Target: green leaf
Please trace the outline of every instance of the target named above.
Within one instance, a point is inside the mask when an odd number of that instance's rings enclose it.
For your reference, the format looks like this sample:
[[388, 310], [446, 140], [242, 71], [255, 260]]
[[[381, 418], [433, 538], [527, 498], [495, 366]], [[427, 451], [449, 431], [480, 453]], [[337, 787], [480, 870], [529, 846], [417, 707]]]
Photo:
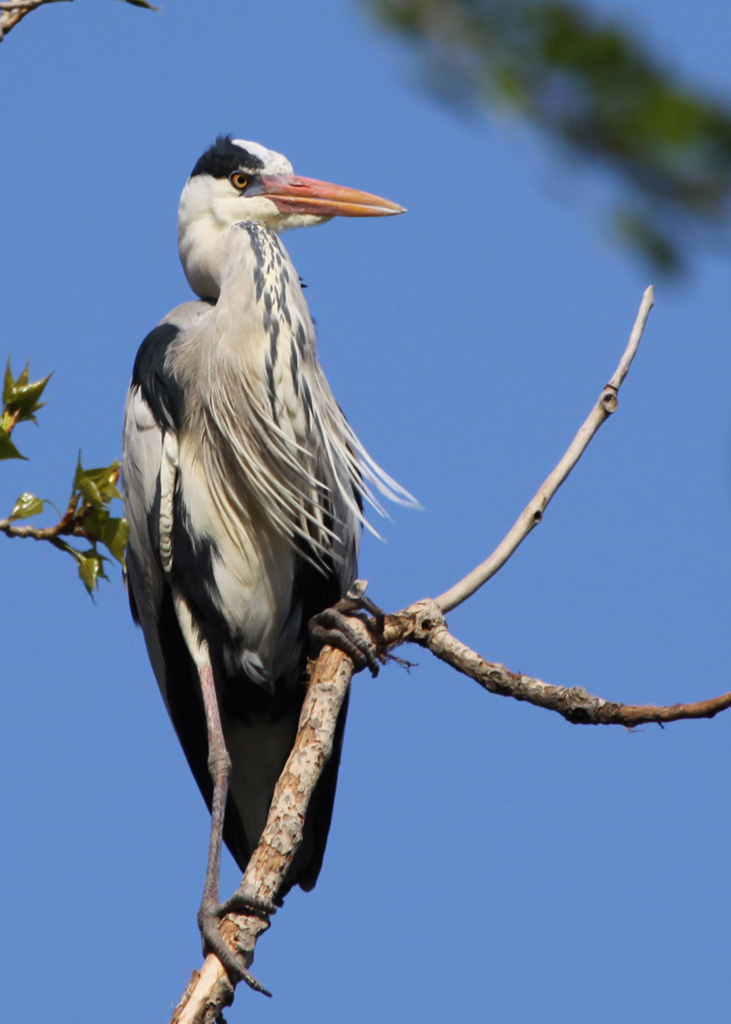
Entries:
[[94, 480], [86, 475], [82, 475], [78, 482], [78, 488], [84, 500], [84, 502], [95, 507], [103, 507], [104, 501], [100, 492]]
[[86, 588], [90, 595], [92, 595], [97, 586], [99, 578], [107, 579], [103, 566], [103, 562], [107, 560], [94, 549], [96, 548], [92, 548], [85, 552], [75, 552], [78, 564], [79, 575]]
[[129, 522], [124, 518], [110, 518], [107, 523], [102, 538], [102, 540], [114, 558], [123, 566], [125, 565], [125, 554], [129, 533]]
[[3, 398], [3, 405], [6, 405], [9, 399], [9, 396], [15, 384], [11, 369], [11, 359], [9, 356], [4, 377]]
[[104, 508], [114, 498], [122, 498], [116, 486], [116, 481], [119, 474], [119, 463], [116, 459], [110, 466], [84, 470], [79, 456], [73, 487], [75, 491], [81, 494], [86, 504], [90, 505], [95, 508]]
[[109, 517], [109, 512], [102, 508], [94, 508], [84, 519], [84, 528], [89, 534], [98, 539], [102, 539], [104, 529]]
[[39, 514], [43, 509], [43, 501], [34, 495], [24, 491], [17, 499], [10, 516], [10, 520], [21, 519], [27, 518]]
[[104, 509], [95, 508], [84, 520], [84, 527], [88, 534], [104, 543], [114, 558], [124, 567], [125, 562], [124, 557], [129, 533], [129, 524], [126, 519], [110, 517], [109, 513]]
[[58, 537], [55, 542], [56, 546], [70, 554], [77, 563], [79, 575], [90, 595], [94, 600], [94, 592], [99, 578], [108, 579], [104, 571], [103, 564], [107, 559], [98, 553], [95, 546], [85, 551], [78, 550]]
[[27, 461], [26, 457], [20, 453], [13, 443], [7, 430], [0, 426], [0, 460], [11, 459], [22, 459]]
[[44, 406], [39, 400], [52, 375], [51, 373], [39, 381], [29, 382], [29, 364], [27, 364], [16, 381], [13, 377], [11, 366], [11, 361], [9, 356], [4, 379], [3, 396], [4, 411], [13, 415], [17, 415], [17, 422], [28, 420], [35, 421], [34, 413]]

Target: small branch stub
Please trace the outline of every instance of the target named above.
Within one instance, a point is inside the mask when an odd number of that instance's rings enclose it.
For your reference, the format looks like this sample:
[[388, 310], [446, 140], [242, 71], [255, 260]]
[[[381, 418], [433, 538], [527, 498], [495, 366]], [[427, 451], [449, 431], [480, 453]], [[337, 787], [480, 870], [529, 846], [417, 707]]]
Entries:
[[600, 401], [606, 413], [609, 415], [613, 414], [618, 409], [618, 394], [616, 389], [610, 385], [607, 385], [604, 390], [600, 398]]

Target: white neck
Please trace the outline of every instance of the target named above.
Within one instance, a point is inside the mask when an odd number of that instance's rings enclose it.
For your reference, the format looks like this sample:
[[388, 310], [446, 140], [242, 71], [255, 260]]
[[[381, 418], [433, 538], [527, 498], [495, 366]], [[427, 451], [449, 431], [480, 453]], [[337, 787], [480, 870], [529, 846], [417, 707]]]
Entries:
[[215, 299], [219, 297], [223, 261], [226, 249], [225, 238], [229, 223], [218, 215], [209, 178], [199, 177], [188, 182], [181, 196], [178, 218], [178, 240], [180, 257], [187, 279], [194, 292], [202, 298]]
[[179, 230], [179, 253], [186, 277], [193, 291], [201, 298], [217, 300], [219, 296], [225, 258], [227, 251], [227, 227], [218, 228], [206, 220], [188, 221], [184, 230]]

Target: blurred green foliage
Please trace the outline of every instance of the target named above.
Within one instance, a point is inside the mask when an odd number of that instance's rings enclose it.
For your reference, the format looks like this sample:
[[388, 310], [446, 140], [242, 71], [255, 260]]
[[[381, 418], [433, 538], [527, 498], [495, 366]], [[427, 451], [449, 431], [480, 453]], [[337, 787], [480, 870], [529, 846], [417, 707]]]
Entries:
[[541, 0], [363, 0], [380, 24], [402, 35], [415, 46], [424, 63], [426, 84], [443, 98], [463, 108], [501, 107], [526, 118], [571, 154], [595, 162], [611, 172], [624, 197], [614, 215], [615, 233], [658, 270], [671, 271], [682, 268], [695, 231], [726, 226], [731, 192], [731, 111], [722, 105], [680, 83], [625, 27], [610, 23], [576, 3]]
[[[75, 562], [81, 579], [89, 593], [93, 594], [100, 578], [107, 579], [103, 565], [109, 559], [97, 549], [101, 543], [123, 567], [129, 526], [124, 518], [111, 516], [111, 502], [122, 499], [117, 487], [120, 468], [116, 460], [108, 466], [84, 470], [79, 456], [66, 510], [57, 523], [48, 527], [15, 526], [16, 522], [40, 514], [49, 502], [25, 491], [17, 499], [8, 518], [0, 521], [0, 531], [11, 537], [23, 537], [46, 541], [71, 555]], [[0, 416], [0, 459], [25, 458], [16, 448], [10, 436], [16, 425], [24, 421], [37, 422], [35, 414], [44, 404], [39, 401], [51, 376], [30, 382], [28, 363], [17, 379], [13, 375], [9, 358], [4, 379], [2, 412]], [[82, 538], [91, 543], [89, 547], [81, 549], [71, 544], [65, 537]]]

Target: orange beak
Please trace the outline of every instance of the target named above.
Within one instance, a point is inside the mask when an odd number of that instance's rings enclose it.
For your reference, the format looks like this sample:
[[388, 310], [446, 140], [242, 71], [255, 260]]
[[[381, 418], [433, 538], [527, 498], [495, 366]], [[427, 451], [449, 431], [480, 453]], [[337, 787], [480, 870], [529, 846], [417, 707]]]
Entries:
[[342, 216], [352, 217], [393, 215], [405, 212], [405, 208], [386, 199], [364, 192], [308, 178], [292, 175], [274, 175], [261, 177], [262, 193], [270, 198], [282, 213], [299, 213], [323, 217]]

